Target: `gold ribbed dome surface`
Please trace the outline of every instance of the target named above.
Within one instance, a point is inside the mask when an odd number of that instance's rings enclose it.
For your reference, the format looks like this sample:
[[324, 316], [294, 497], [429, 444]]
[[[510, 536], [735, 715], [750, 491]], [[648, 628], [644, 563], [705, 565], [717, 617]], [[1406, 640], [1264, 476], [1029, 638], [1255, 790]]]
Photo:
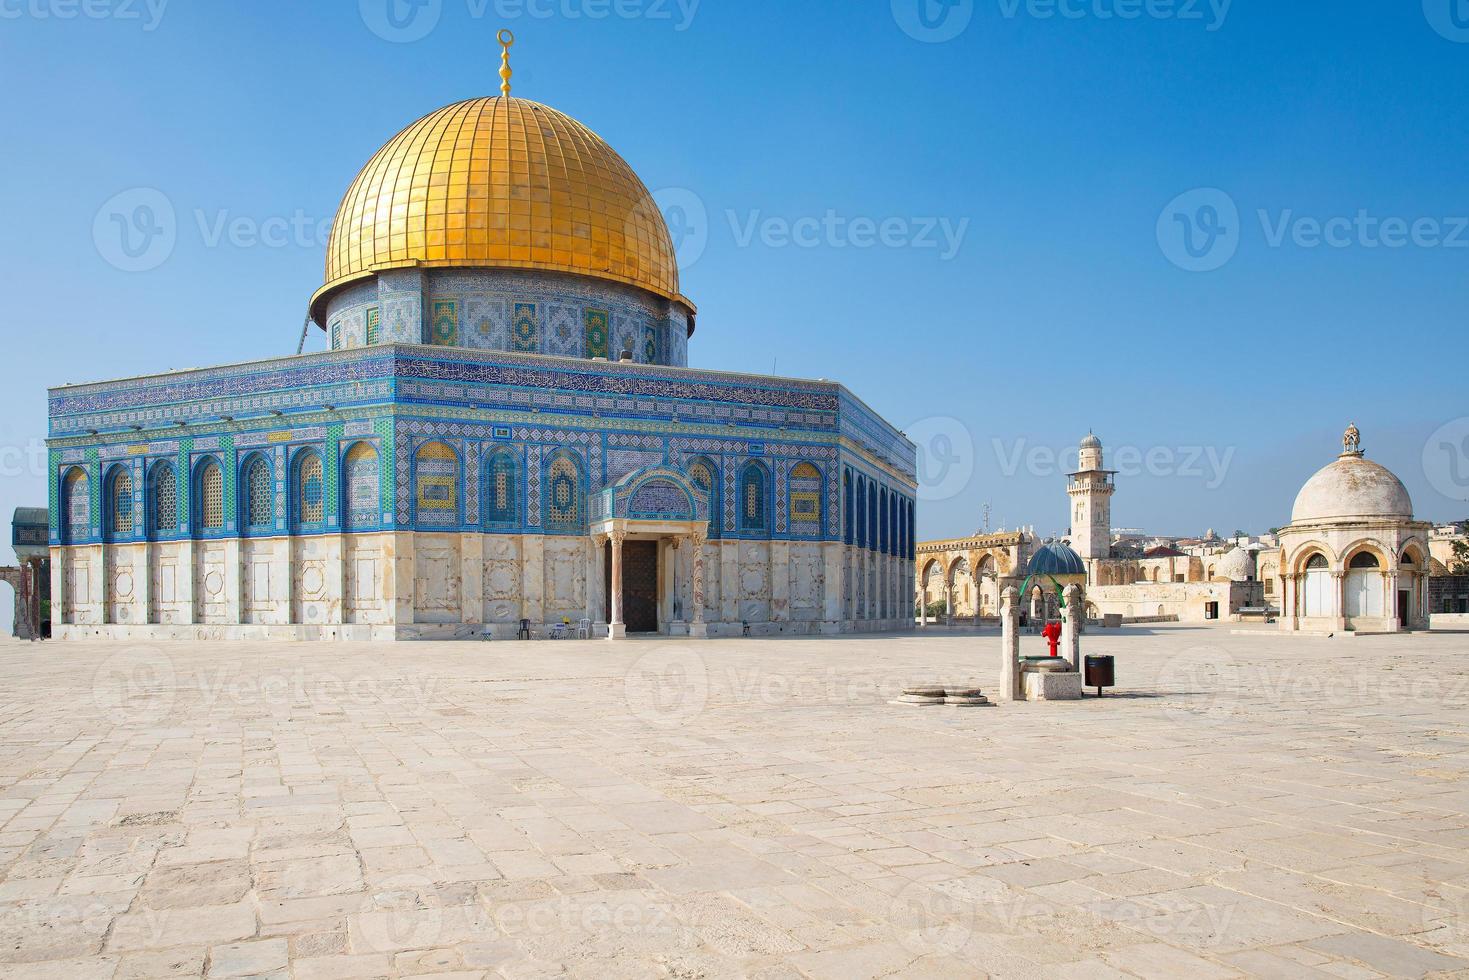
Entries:
[[329, 292], [379, 270], [414, 266], [531, 269], [586, 275], [636, 286], [689, 305], [679, 293], [678, 268], [666, 223], [646, 187], [622, 158], [595, 133], [563, 113], [524, 98], [499, 97], [470, 100], [447, 106], [411, 124], [380, 149], [352, 182], [338, 210], [327, 247], [325, 284], [312, 298], [312, 313], [320, 324]]

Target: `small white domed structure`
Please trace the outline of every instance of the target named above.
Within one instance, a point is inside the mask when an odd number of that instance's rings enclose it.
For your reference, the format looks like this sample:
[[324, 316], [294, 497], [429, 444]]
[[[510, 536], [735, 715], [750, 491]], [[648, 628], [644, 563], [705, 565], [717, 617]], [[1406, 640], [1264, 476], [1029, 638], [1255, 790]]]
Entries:
[[1220, 558], [1215, 568], [1213, 577], [1215, 581], [1244, 582], [1255, 580], [1256, 559], [1253, 553], [1237, 546]]
[[1280, 531], [1280, 569], [1284, 600], [1280, 623], [1284, 630], [1324, 632], [1398, 632], [1427, 628], [1428, 543], [1431, 524], [1414, 520], [1412, 500], [1402, 482], [1387, 468], [1364, 457], [1359, 429], [1353, 424], [1345, 431], [1341, 455], [1310, 478], [1296, 497], [1291, 523]]

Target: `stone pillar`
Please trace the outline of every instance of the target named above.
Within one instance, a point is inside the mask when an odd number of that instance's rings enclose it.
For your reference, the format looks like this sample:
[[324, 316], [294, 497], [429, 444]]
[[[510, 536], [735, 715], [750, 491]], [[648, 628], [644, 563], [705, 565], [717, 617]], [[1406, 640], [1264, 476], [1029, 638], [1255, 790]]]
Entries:
[[1080, 637], [1082, 621], [1084, 617], [1084, 608], [1080, 586], [1073, 583], [1065, 588], [1063, 594], [1066, 606], [1063, 616], [1063, 627], [1061, 649], [1061, 655], [1071, 661], [1076, 672], [1081, 673], [1083, 666], [1080, 650]]
[[[153, 578], [152, 571], [158, 545], [144, 540], [135, 546], [133, 563], [134, 581], [134, 613], [133, 622], [146, 625], [152, 622], [153, 596]], [[139, 510], [140, 516], [145, 512]]]
[[346, 609], [348, 602], [347, 588], [348, 584], [347, 568], [349, 540], [346, 533], [338, 532], [334, 538], [331, 552], [326, 563], [326, 584], [325, 595], [328, 604], [326, 622], [329, 626], [340, 626], [346, 622]]
[[177, 542], [177, 560], [174, 585], [176, 598], [178, 623], [187, 625], [199, 623], [199, 616], [195, 599], [195, 543], [191, 538]]
[[739, 601], [740, 590], [739, 573], [739, 551], [740, 543], [736, 541], [720, 541], [720, 551], [721, 617], [724, 622], [738, 625], [742, 619]]
[[623, 604], [622, 551], [624, 541], [626, 537], [626, 530], [615, 527], [610, 533], [611, 547], [611, 607], [608, 640], [618, 640], [626, 637], [626, 629], [623, 619]]
[[59, 635], [58, 627], [75, 619], [68, 614], [71, 598], [63, 588], [66, 572], [71, 555], [67, 548], [54, 547], [50, 549], [51, 561], [51, 591], [52, 637]]
[[824, 570], [823, 615], [823, 632], [839, 632], [841, 628], [840, 624], [845, 615], [843, 604], [844, 580], [846, 565], [843, 545], [837, 542], [827, 542], [822, 545]]
[[1344, 631], [1346, 627], [1346, 601], [1345, 590], [1347, 578], [1345, 571], [1331, 571], [1333, 581], [1334, 619], [1334, 627], [1336, 631]]
[[605, 625], [606, 610], [602, 610], [603, 597], [603, 547], [606, 537], [602, 535], [595, 535], [588, 542], [586, 580], [587, 585], [585, 618], [595, 625]]
[[704, 551], [707, 531], [701, 526], [689, 536], [692, 564], [691, 624], [689, 632], [690, 638], [707, 638], [708, 630], [704, 618], [705, 592], [704, 569]]
[[389, 617], [388, 622], [396, 627], [411, 625], [416, 621], [416, 540], [415, 532], [393, 532], [384, 536], [384, 563], [383, 570], [385, 607]]
[[[296, 605], [295, 562], [293, 551], [294, 539], [288, 535], [273, 539], [271, 555], [269, 560], [271, 589], [270, 599], [272, 611], [271, 622], [277, 624], [289, 624], [293, 622], [293, 611]], [[276, 590], [279, 585], [279, 598]]]
[[242, 624], [243, 592], [242, 542], [239, 537], [224, 539], [224, 589], [225, 607], [224, 622], [229, 625]]
[[545, 620], [544, 598], [545, 594], [545, 536], [538, 534], [523, 535], [522, 554], [522, 618], [528, 619], [533, 626], [543, 624]]
[[858, 594], [855, 549], [853, 545], [843, 544], [842, 560], [844, 575], [842, 598], [843, 606], [843, 619], [848, 622], [853, 622], [858, 618], [857, 609], [857, 598]]
[[460, 545], [461, 612], [460, 624], [481, 624], [484, 620], [484, 584], [483, 580], [484, 562], [484, 535], [478, 532], [461, 533]]
[[[1281, 579], [1282, 583], [1281, 612], [1279, 619], [1279, 625], [1282, 630], [1290, 631], [1298, 628], [1296, 607], [1297, 599], [1297, 584], [1295, 575], [1282, 570]], [[1268, 607], [1268, 598], [1265, 603]]]
[[787, 622], [790, 618], [790, 582], [791, 568], [789, 558], [789, 543], [784, 541], [771, 541], [768, 547], [769, 570], [771, 590], [770, 621], [774, 623]]
[[1002, 650], [1001, 679], [998, 698], [1002, 700], [1021, 700], [1020, 688], [1019, 635], [1018, 623], [1019, 614], [1017, 589], [1008, 586], [1001, 597]]
[[1383, 573], [1384, 577], [1384, 602], [1385, 606], [1383, 613], [1388, 623], [1388, 631], [1395, 632], [1408, 628], [1408, 624], [1401, 622], [1398, 615], [1398, 600], [1399, 578], [1398, 572], [1394, 569]]

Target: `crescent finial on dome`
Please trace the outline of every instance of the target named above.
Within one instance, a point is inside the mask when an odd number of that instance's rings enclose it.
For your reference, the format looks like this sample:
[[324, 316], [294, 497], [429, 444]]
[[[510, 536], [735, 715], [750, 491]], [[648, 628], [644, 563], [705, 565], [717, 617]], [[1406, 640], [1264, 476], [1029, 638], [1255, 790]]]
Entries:
[[513, 33], [507, 29], [501, 29], [497, 35], [497, 40], [502, 48], [502, 60], [499, 74], [502, 81], [501, 88], [502, 96], [508, 98], [511, 92], [510, 78], [513, 74], [509, 62], [510, 49], [513, 45], [515, 40]]

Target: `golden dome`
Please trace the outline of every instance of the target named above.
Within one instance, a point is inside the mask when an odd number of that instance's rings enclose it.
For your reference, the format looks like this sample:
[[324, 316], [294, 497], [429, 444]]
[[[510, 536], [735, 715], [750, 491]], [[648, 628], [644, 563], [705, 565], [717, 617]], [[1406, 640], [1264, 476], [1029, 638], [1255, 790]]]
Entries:
[[544, 270], [590, 276], [639, 287], [694, 309], [679, 292], [678, 268], [667, 226], [644, 183], [607, 143], [573, 118], [536, 102], [509, 96], [468, 100], [437, 110], [407, 127], [377, 152], [352, 182], [338, 210], [327, 247], [325, 283], [311, 298], [311, 316], [323, 325], [327, 297], [338, 288], [382, 270], [409, 267], [503, 268]]

